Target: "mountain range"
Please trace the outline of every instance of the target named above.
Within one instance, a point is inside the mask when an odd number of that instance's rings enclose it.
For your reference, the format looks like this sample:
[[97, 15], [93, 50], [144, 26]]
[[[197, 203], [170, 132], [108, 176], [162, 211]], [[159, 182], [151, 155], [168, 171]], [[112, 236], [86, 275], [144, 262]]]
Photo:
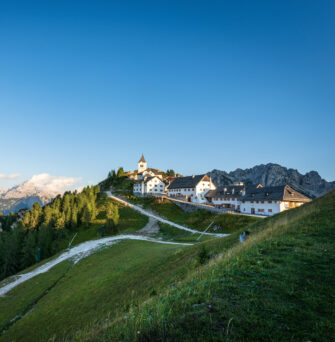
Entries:
[[211, 177], [214, 183], [218, 186], [232, 184], [235, 182], [243, 182], [246, 184], [260, 184], [264, 186], [270, 186], [283, 185], [287, 184], [301, 192], [312, 198], [318, 197], [335, 188], [335, 181], [331, 182], [328, 182], [324, 179], [315, 171], [311, 171], [303, 175], [295, 169], [287, 168], [277, 164], [271, 163], [258, 165], [247, 169], [241, 169], [239, 168], [234, 171], [228, 172], [215, 169], [207, 173]]
[[[315, 171], [311, 171], [303, 175], [295, 169], [287, 168], [277, 164], [270, 163], [265, 165], [261, 164], [248, 169], [241, 169], [239, 168], [234, 171], [228, 172], [215, 169], [207, 173], [217, 186], [232, 184], [235, 182], [243, 182], [246, 184], [261, 184], [264, 186], [274, 186], [287, 184], [299, 191], [312, 198], [318, 197], [335, 188], [335, 181], [329, 183], [325, 180]], [[43, 205], [49, 202], [58, 195], [71, 188], [74, 184], [78, 182], [78, 179], [65, 177], [55, 177], [48, 174], [40, 174], [34, 176], [28, 180], [10, 188], [4, 188], [0, 189], [0, 213], [16, 212], [23, 208], [30, 208], [36, 201]]]
[[63, 193], [76, 183], [77, 183], [79, 179], [66, 177], [57, 177], [44, 173], [45, 174], [34, 175], [32, 178], [10, 188], [4, 188], [0, 189], [0, 211], [6, 214], [10, 212], [16, 212], [23, 208], [28, 208], [30, 209], [35, 202], [39, 202], [42, 206], [49, 202], [59, 194]]

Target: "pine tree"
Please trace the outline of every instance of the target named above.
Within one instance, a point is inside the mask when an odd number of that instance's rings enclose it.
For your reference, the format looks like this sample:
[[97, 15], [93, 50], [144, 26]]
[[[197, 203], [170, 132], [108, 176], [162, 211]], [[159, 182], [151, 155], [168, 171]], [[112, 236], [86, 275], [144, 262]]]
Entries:
[[52, 241], [53, 239], [52, 228], [48, 226], [43, 224], [40, 228], [38, 232], [37, 241], [37, 247], [41, 249], [41, 259], [47, 258], [51, 256], [52, 254]]
[[76, 206], [74, 206], [71, 213], [71, 228], [75, 228], [77, 227], [78, 219], [78, 211]]
[[118, 207], [112, 203], [109, 202], [107, 206], [106, 213], [106, 222], [105, 227], [106, 225], [107, 232], [115, 232], [119, 221], [119, 214]]
[[35, 263], [36, 261], [36, 245], [35, 232], [31, 231], [27, 233], [25, 238], [23, 242], [22, 252], [22, 256], [20, 266], [21, 264], [21, 268], [25, 268]]

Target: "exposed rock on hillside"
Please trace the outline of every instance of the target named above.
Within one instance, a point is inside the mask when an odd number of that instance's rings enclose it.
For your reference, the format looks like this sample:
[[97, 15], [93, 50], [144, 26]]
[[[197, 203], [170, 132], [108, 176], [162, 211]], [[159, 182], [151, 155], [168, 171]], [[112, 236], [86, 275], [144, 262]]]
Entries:
[[311, 171], [303, 175], [296, 170], [284, 167], [277, 164], [270, 163], [265, 165], [261, 164], [249, 169], [237, 169], [234, 171], [228, 173], [224, 171], [214, 170], [208, 173], [216, 185], [219, 186], [226, 184], [231, 184], [234, 182], [242, 181], [248, 184], [261, 184], [264, 186], [274, 186], [287, 184], [311, 197], [317, 197], [322, 195], [335, 188], [335, 182], [328, 182], [320, 177], [317, 171]]

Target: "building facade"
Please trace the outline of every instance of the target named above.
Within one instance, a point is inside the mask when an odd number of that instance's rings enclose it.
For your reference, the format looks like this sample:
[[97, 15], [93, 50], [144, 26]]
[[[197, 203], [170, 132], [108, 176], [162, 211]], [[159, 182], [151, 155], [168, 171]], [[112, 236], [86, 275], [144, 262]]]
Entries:
[[208, 202], [219, 208], [230, 208], [235, 211], [247, 214], [270, 216], [288, 209], [298, 207], [307, 202], [311, 201], [309, 198], [287, 185], [283, 185], [281, 186], [272, 186], [267, 187], [255, 186], [246, 187], [242, 186], [230, 186], [222, 187], [214, 191], [209, 192], [206, 197]]
[[165, 184], [160, 177], [155, 176], [153, 177], [148, 177], [145, 179], [136, 181], [133, 187], [133, 192], [135, 196], [156, 195], [154, 194], [160, 195], [165, 194]]
[[201, 203], [206, 203], [207, 201], [206, 196], [207, 192], [216, 188], [210, 177], [205, 174], [204, 175], [200, 175], [175, 178], [171, 184], [167, 188], [169, 198], [170, 197], [179, 198], [190, 202]]

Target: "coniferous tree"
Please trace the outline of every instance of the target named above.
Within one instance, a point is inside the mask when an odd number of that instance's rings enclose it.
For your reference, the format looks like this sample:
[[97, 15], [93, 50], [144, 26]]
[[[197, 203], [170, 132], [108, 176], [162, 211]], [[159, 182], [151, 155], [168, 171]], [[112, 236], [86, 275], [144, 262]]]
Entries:
[[53, 239], [52, 228], [48, 226], [43, 224], [40, 228], [38, 232], [37, 241], [37, 248], [40, 248], [41, 252], [41, 259], [47, 258], [52, 255], [52, 241]]
[[28, 267], [36, 262], [36, 245], [35, 232], [31, 231], [26, 234], [26, 235], [23, 242], [22, 251], [21, 264], [21, 268], [24, 268]]

